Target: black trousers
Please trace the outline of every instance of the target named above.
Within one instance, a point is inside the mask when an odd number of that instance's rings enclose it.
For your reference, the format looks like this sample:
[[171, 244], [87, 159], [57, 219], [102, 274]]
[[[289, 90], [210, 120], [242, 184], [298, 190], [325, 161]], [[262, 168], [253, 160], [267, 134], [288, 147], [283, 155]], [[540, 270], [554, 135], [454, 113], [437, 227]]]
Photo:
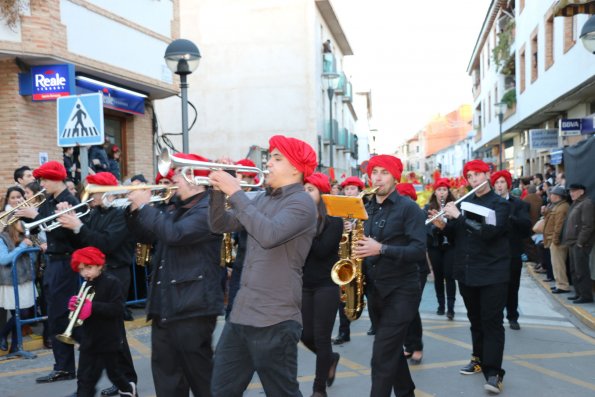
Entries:
[[81, 351], [79, 358], [79, 367], [77, 375], [77, 397], [94, 397], [96, 394], [96, 385], [100, 378], [104, 369], [105, 369], [110, 380], [119, 390], [127, 392], [132, 391], [132, 387], [127, 380], [118, 366], [117, 359], [118, 356], [116, 352], [101, 352], [103, 353], [85, 351]]
[[254, 372], [258, 374], [266, 395], [272, 397], [302, 397], [297, 379], [297, 344], [302, 333], [302, 326], [296, 321], [289, 320], [271, 326], [263, 327], [254, 327], [226, 322], [216, 349], [212, 383], [212, 393], [214, 397], [241, 397], [252, 379]]
[[339, 301], [338, 314], [339, 312], [339, 329], [338, 331], [339, 335], [349, 338], [350, 338], [350, 321], [345, 314], [345, 303], [341, 301]]
[[302, 293], [302, 314], [303, 328], [301, 340], [308, 349], [316, 354], [316, 369], [313, 390], [323, 392], [326, 390], [326, 382], [328, 378], [329, 370], [333, 360], [333, 354], [331, 340], [332, 332], [339, 302], [339, 287], [335, 285], [316, 288], [303, 288]]
[[190, 389], [195, 397], [211, 397], [210, 387], [213, 365], [212, 334], [216, 324], [216, 316], [204, 316], [174, 321], [165, 325], [160, 324], [159, 319], [154, 319], [152, 325], [152, 347], [151, 364], [156, 394], [159, 397], [189, 397]]
[[577, 245], [569, 246], [570, 267], [570, 271], [576, 294], [577, 295], [584, 299], [593, 299], [592, 286], [589, 263], [589, 257], [592, 247], [590, 246], [580, 248]]
[[[414, 318], [409, 326], [404, 345], [406, 351], [410, 353], [417, 351], [423, 351], [423, 332], [422, 323], [419, 311], [419, 304]], [[427, 273], [420, 273], [420, 296], [423, 295], [423, 291], [427, 280]]]
[[390, 397], [393, 389], [397, 397], [413, 397], [415, 386], [411, 377], [407, 362], [403, 354], [403, 347], [410, 323], [416, 315], [420, 300], [420, 294], [418, 290], [404, 291], [397, 288], [387, 296], [383, 298], [376, 289], [369, 290], [369, 306], [378, 315], [376, 333], [374, 340], [371, 364], [372, 370], [372, 384], [370, 397]]
[[517, 321], [519, 317], [518, 308], [518, 294], [520, 287], [520, 281], [522, 269], [522, 261], [519, 255], [511, 257], [510, 270], [510, 280], [508, 290], [508, 294], [506, 304], [507, 319], [510, 321]]
[[472, 327], [470, 327], [473, 347], [473, 355], [479, 358], [482, 364], [482, 370], [486, 380], [490, 376], [497, 375], [504, 376], [504, 371], [502, 367], [503, 355], [505, 340], [505, 333], [503, 325], [503, 311], [507, 297], [508, 282], [478, 287], [468, 286], [459, 281], [459, 288], [467, 310], [467, 315]]
[[439, 308], [445, 309], [445, 284], [446, 286], [446, 298], [447, 310], [453, 312], [456, 296], [456, 283], [453, 277], [453, 264], [455, 253], [455, 249], [441, 249], [432, 247], [428, 247], [428, 253], [434, 274], [434, 286]]
[[43, 281], [47, 305], [48, 321], [49, 330], [52, 340], [52, 348], [55, 362], [54, 366], [54, 370], [66, 371], [75, 374], [75, 365], [74, 346], [60, 342], [55, 336], [64, 332], [69, 322], [68, 317], [69, 313], [68, 306], [68, 302], [70, 298], [78, 293], [79, 285], [79, 275], [71, 270], [70, 263], [70, 256], [55, 258], [49, 255]]

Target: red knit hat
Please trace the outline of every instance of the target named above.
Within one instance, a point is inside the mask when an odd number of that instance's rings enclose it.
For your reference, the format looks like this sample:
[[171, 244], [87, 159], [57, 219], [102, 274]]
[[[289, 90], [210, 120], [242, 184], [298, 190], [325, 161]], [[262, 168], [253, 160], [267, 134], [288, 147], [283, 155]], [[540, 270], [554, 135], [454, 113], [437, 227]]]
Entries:
[[314, 185], [318, 189], [321, 194], [329, 194], [331, 190], [330, 181], [328, 176], [324, 174], [320, 173], [314, 173], [304, 179], [304, 184], [307, 183]]
[[303, 141], [293, 138], [280, 135], [275, 135], [269, 139], [269, 152], [272, 152], [276, 148], [285, 156], [292, 165], [306, 177], [310, 176], [314, 171], [317, 165], [316, 153], [310, 145]]
[[415, 187], [410, 183], [399, 183], [396, 188], [399, 194], [403, 196], [407, 196], [411, 198], [414, 201], [418, 200], [417, 199], [417, 194], [415, 190]]
[[491, 174], [490, 179], [491, 185], [494, 186], [496, 181], [500, 178], [503, 177], [505, 180], [507, 184], [509, 190], [511, 189], [512, 185], [512, 176], [508, 170], [502, 170]]
[[[195, 161], [209, 162], [210, 160], [198, 155], [194, 154], [177, 153], [176, 152], [175, 157], [182, 159], [190, 160]], [[209, 175], [211, 171], [207, 170], [194, 170], [194, 176], [207, 176]]]
[[376, 155], [369, 160], [367, 168], [367, 173], [370, 178], [373, 170], [376, 166], [382, 167], [388, 170], [392, 174], [394, 178], [398, 181], [400, 180], [403, 169], [403, 165], [400, 159], [394, 156], [388, 155]]
[[167, 174], [166, 176], [163, 176], [159, 173], [158, 172], [155, 181], [156, 184], [160, 184], [158, 183], [163, 179], [167, 179], [173, 182], [174, 170], [172, 169], [170, 169]]
[[477, 172], [486, 173], [490, 171], [488, 164], [487, 164], [481, 160], [475, 159], [477, 160], [472, 160], [468, 162], [464, 165], [463, 176], [466, 180], [468, 172], [471, 171]]
[[108, 172], [100, 172], [93, 175], [88, 175], [86, 178], [87, 183], [90, 184], [109, 186], [116, 186], [119, 184], [117, 179], [112, 173]]
[[[234, 164], [249, 167], [256, 167], [255, 163], [251, 160], [247, 158], [238, 161]], [[245, 176], [253, 178], [257, 176], [257, 173], [253, 172], [248, 172], [238, 171], [236, 172], [240, 173]]]
[[45, 179], [57, 181], [62, 181], [66, 179], [67, 173], [65, 168], [63, 164], [57, 161], [48, 161], [33, 171], [33, 176], [37, 179]]
[[364, 182], [359, 178], [355, 176], [351, 176], [347, 178], [341, 183], [341, 187], [345, 188], [343, 187], [350, 185], [357, 186], [360, 190], [364, 190], [365, 186]]
[[97, 266], [103, 266], [105, 263], [105, 256], [99, 249], [95, 247], [91, 246], [79, 249], [73, 252], [71, 259], [71, 267], [75, 272], [79, 273], [79, 265], [82, 263], [86, 265]]
[[433, 186], [433, 190], [436, 190], [441, 187], [446, 187], [448, 190], [451, 186], [450, 181], [446, 178], [440, 178], [438, 179], [437, 179]]

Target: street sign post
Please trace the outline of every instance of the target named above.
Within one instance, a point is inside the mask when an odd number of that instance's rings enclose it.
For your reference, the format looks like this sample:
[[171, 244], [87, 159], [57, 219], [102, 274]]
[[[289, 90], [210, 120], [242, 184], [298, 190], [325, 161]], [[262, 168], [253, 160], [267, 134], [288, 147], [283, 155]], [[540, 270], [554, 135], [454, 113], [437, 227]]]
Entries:
[[60, 147], [83, 146], [100, 145], [104, 143], [103, 103], [101, 93], [62, 97], [57, 99], [57, 143]]

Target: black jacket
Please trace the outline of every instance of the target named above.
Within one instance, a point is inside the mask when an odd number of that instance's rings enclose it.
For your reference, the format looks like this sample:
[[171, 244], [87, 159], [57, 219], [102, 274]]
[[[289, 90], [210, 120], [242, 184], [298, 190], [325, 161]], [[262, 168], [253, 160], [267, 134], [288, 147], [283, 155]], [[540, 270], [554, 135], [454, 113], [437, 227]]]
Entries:
[[114, 276], [108, 273], [102, 273], [99, 277], [87, 283], [94, 287], [95, 296], [92, 301], [92, 311], [91, 316], [84, 321], [82, 328], [82, 335], [80, 351], [105, 352], [110, 352], [119, 350], [122, 346], [123, 340], [123, 312], [122, 308], [124, 304], [121, 291], [122, 289], [120, 281]]
[[516, 197], [509, 195], [508, 201], [511, 206], [511, 210], [509, 218], [509, 232], [510, 250], [511, 259], [515, 262], [521, 261], [521, 256], [524, 250], [524, 240], [532, 235], [532, 226], [529, 211], [530, 213], [530, 205]]
[[416, 203], [409, 198], [399, 195], [395, 190], [385, 200], [382, 204], [378, 204], [375, 198], [369, 201], [366, 206], [369, 218], [364, 225], [365, 235], [373, 238], [377, 241], [386, 246], [384, 254], [366, 258], [364, 264], [367, 279], [370, 284], [376, 287], [382, 296], [386, 297], [396, 288], [419, 290], [418, 264], [426, 259], [426, 244], [425, 215]]
[[78, 248], [89, 246], [98, 247], [106, 256], [106, 266], [112, 268], [129, 267], [132, 263], [134, 248], [134, 240], [128, 229], [124, 214], [124, 210], [116, 208], [101, 208], [95, 207], [87, 216], [83, 217], [83, 225], [78, 234], [74, 234], [74, 240]]
[[137, 211], [127, 212], [129, 229], [140, 236], [142, 241], [156, 241], [155, 252], [152, 261], [153, 271], [147, 305], [148, 318], [159, 317], [163, 323], [200, 316], [216, 316], [223, 312], [223, 291], [221, 285], [220, 251], [222, 239], [220, 235], [211, 233], [207, 221], [209, 197], [210, 191], [196, 195], [184, 201], [175, 198], [164, 213], [148, 205]]
[[339, 259], [338, 251], [343, 229], [343, 222], [341, 218], [327, 216], [325, 225], [321, 233], [314, 238], [311, 248], [305, 262], [303, 273], [303, 288], [313, 288], [325, 286], [336, 286], [331, 277], [331, 270], [333, 266]]
[[465, 200], [472, 203], [495, 210], [496, 216], [496, 225], [490, 225], [474, 221], [471, 217], [462, 214], [456, 219], [448, 220], [445, 230], [448, 237], [454, 239], [457, 252], [454, 268], [454, 278], [469, 286], [480, 286], [509, 282], [510, 243], [508, 239], [510, 207], [509, 203], [492, 191], [480, 197], [473, 195]]

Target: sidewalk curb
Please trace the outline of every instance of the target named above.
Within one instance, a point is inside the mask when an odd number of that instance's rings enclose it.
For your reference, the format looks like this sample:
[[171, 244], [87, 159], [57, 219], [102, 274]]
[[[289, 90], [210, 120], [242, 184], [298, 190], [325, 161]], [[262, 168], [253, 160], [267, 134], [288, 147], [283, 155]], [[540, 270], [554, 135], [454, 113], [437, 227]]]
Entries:
[[[42, 338], [38, 335], [35, 335], [35, 337], [28, 336], [23, 338], [23, 350], [30, 352], [40, 350], [49, 350], [44, 347]], [[125, 321], [125, 327], [128, 332], [129, 331], [151, 325], [151, 321], [146, 322], [146, 318], [143, 315], [141, 318], [138, 318], [132, 321]], [[5, 357], [8, 353], [8, 351], [0, 351], [0, 357]]]
[[528, 272], [538, 284], [542, 286], [550, 296], [558, 302], [562, 306], [578, 319], [591, 330], [595, 332], [595, 316], [590, 313], [581, 307], [575, 305], [569, 304], [564, 294], [559, 295], [551, 293], [550, 287], [549, 283], [545, 282], [534, 270], [531, 266], [526, 266]]

